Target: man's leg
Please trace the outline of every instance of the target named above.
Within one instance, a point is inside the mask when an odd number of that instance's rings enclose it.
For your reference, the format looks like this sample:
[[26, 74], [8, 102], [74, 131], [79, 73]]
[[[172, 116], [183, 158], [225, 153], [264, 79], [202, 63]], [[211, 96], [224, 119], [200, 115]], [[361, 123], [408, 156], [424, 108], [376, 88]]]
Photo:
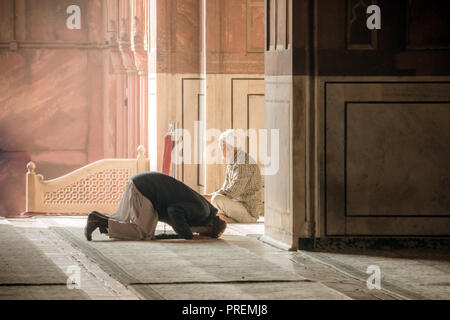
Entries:
[[96, 211], [92, 211], [88, 216], [87, 222], [86, 226], [84, 230], [85, 235], [88, 241], [92, 241], [92, 233], [98, 228], [100, 228], [100, 232], [103, 233], [107, 233], [108, 223], [108, 221], [109, 217], [105, 216], [100, 213]]
[[118, 217], [126, 217], [126, 221], [113, 219], [109, 219], [108, 224], [108, 236], [111, 238], [126, 240], [148, 240], [152, 238], [158, 221], [158, 215], [151, 202], [140, 193], [133, 183], [130, 188], [130, 192], [128, 194], [128, 200], [121, 204], [121, 209], [124, 212], [114, 215]]
[[109, 225], [109, 220], [113, 219], [126, 222], [130, 220], [130, 201], [132, 197], [132, 192], [134, 184], [131, 179], [127, 185], [118, 208], [116, 212], [108, 217], [101, 214], [96, 211], [91, 212], [88, 216], [87, 222], [86, 226], [84, 230], [85, 235], [88, 241], [92, 241], [92, 234], [98, 227], [101, 233], [108, 233]]
[[110, 238], [129, 240], [142, 240], [149, 239], [153, 236], [158, 220], [158, 216], [150, 201], [141, 194], [137, 189], [134, 184], [130, 181], [125, 191], [118, 209], [114, 214], [108, 217], [100, 214], [95, 211], [89, 214], [87, 224], [85, 230], [85, 236], [89, 242], [92, 234], [98, 226], [102, 233], [107, 233]]
[[218, 209], [220, 213], [222, 213], [226, 216], [240, 223], [256, 223], [257, 219], [250, 215], [245, 207], [239, 202], [231, 199], [223, 195], [216, 194], [211, 198], [211, 203]]

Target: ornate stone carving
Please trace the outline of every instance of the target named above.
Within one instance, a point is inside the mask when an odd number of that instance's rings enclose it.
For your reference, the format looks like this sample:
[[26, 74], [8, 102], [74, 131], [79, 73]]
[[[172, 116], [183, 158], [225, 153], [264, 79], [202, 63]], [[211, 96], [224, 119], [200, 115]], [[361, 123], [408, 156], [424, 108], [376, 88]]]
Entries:
[[28, 171], [26, 175], [27, 180], [26, 189], [26, 211], [31, 213], [34, 212], [74, 214], [90, 213], [93, 210], [98, 210], [103, 213], [109, 214], [115, 212], [121, 200], [124, 191], [132, 176], [137, 173], [144, 172], [149, 170], [149, 163], [144, 146], [138, 147], [138, 154], [136, 159], [104, 159], [94, 162], [58, 178], [44, 181], [43, 176], [35, 173], [36, 166], [33, 162], [29, 162], [27, 166]]
[[130, 178], [130, 170], [126, 168], [121, 168], [119, 169], [106, 169], [96, 173], [69, 185], [69, 186], [50, 192], [45, 192], [44, 197], [44, 204], [119, 204], [126, 186]]

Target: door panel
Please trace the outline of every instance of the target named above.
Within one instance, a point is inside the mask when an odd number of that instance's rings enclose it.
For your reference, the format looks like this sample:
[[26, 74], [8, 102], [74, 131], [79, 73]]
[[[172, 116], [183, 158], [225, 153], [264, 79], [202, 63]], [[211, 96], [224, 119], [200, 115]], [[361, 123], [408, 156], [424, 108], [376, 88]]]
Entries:
[[[264, 83], [264, 79], [254, 78], [238, 78], [231, 80], [233, 81], [232, 90], [233, 94], [232, 109], [232, 125], [233, 129], [240, 129], [247, 133], [247, 132], [251, 132], [245, 141], [245, 149], [251, 156], [261, 167], [262, 162], [259, 155], [259, 151], [263, 141], [260, 141], [260, 134], [259, 132], [265, 128], [265, 120], [264, 116], [265, 112], [265, 99], [264, 94], [265, 88]], [[264, 197], [264, 177], [263, 179], [262, 199]]]
[[447, 146], [450, 139], [450, 83], [443, 82], [423, 83], [392, 82], [388, 83], [328, 82], [325, 86], [326, 159], [325, 212], [326, 235], [411, 236], [430, 235], [450, 235], [450, 151]]
[[205, 98], [203, 90], [203, 85], [204, 79], [200, 78], [181, 78], [182, 120], [182, 128], [185, 130], [183, 134], [183, 164], [181, 165], [181, 180], [199, 193], [204, 193], [205, 180], [204, 169], [204, 161], [200, 161], [203, 157], [203, 134], [205, 125]]

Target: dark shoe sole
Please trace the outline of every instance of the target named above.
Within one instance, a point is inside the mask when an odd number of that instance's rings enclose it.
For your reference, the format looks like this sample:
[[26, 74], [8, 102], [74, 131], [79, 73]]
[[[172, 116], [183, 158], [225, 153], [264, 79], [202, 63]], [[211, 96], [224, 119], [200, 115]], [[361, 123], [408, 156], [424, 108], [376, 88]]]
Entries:
[[84, 229], [84, 234], [87, 240], [87, 241], [91, 241], [92, 239], [91, 235], [88, 234], [87, 225]]
[[[96, 211], [92, 211], [88, 216], [87, 222], [85, 227], [84, 229], [84, 233], [87, 240], [87, 241], [91, 241], [92, 239], [92, 234], [98, 226], [90, 219], [95, 219], [96, 213], [97, 215]], [[93, 223], [95, 227], [92, 226]], [[92, 228], [92, 230], [88, 230], [91, 228]]]

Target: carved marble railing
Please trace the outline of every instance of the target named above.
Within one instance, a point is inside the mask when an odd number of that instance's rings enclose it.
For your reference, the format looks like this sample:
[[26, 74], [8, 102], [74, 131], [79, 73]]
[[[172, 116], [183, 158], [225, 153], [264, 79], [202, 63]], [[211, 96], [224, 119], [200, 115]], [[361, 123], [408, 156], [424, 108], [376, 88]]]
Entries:
[[106, 214], [110, 214], [115, 212], [121, 200], [124, 190], [131, 177], [137, 173], [143, 172], [149, 170], [149, 161], [145, 156], [145, 148], [139, 145], [137, 159], [104, 159], [94, 162], [58, 178], [46, 181], [43, 176], [35, 173], [36, 165], [32, 162], [28, 162], [27, 167], [28, 171], [26, 175], [26, 210], [25, 214], [46, 213], [59, 214], [84, 214], [96, 210]]

